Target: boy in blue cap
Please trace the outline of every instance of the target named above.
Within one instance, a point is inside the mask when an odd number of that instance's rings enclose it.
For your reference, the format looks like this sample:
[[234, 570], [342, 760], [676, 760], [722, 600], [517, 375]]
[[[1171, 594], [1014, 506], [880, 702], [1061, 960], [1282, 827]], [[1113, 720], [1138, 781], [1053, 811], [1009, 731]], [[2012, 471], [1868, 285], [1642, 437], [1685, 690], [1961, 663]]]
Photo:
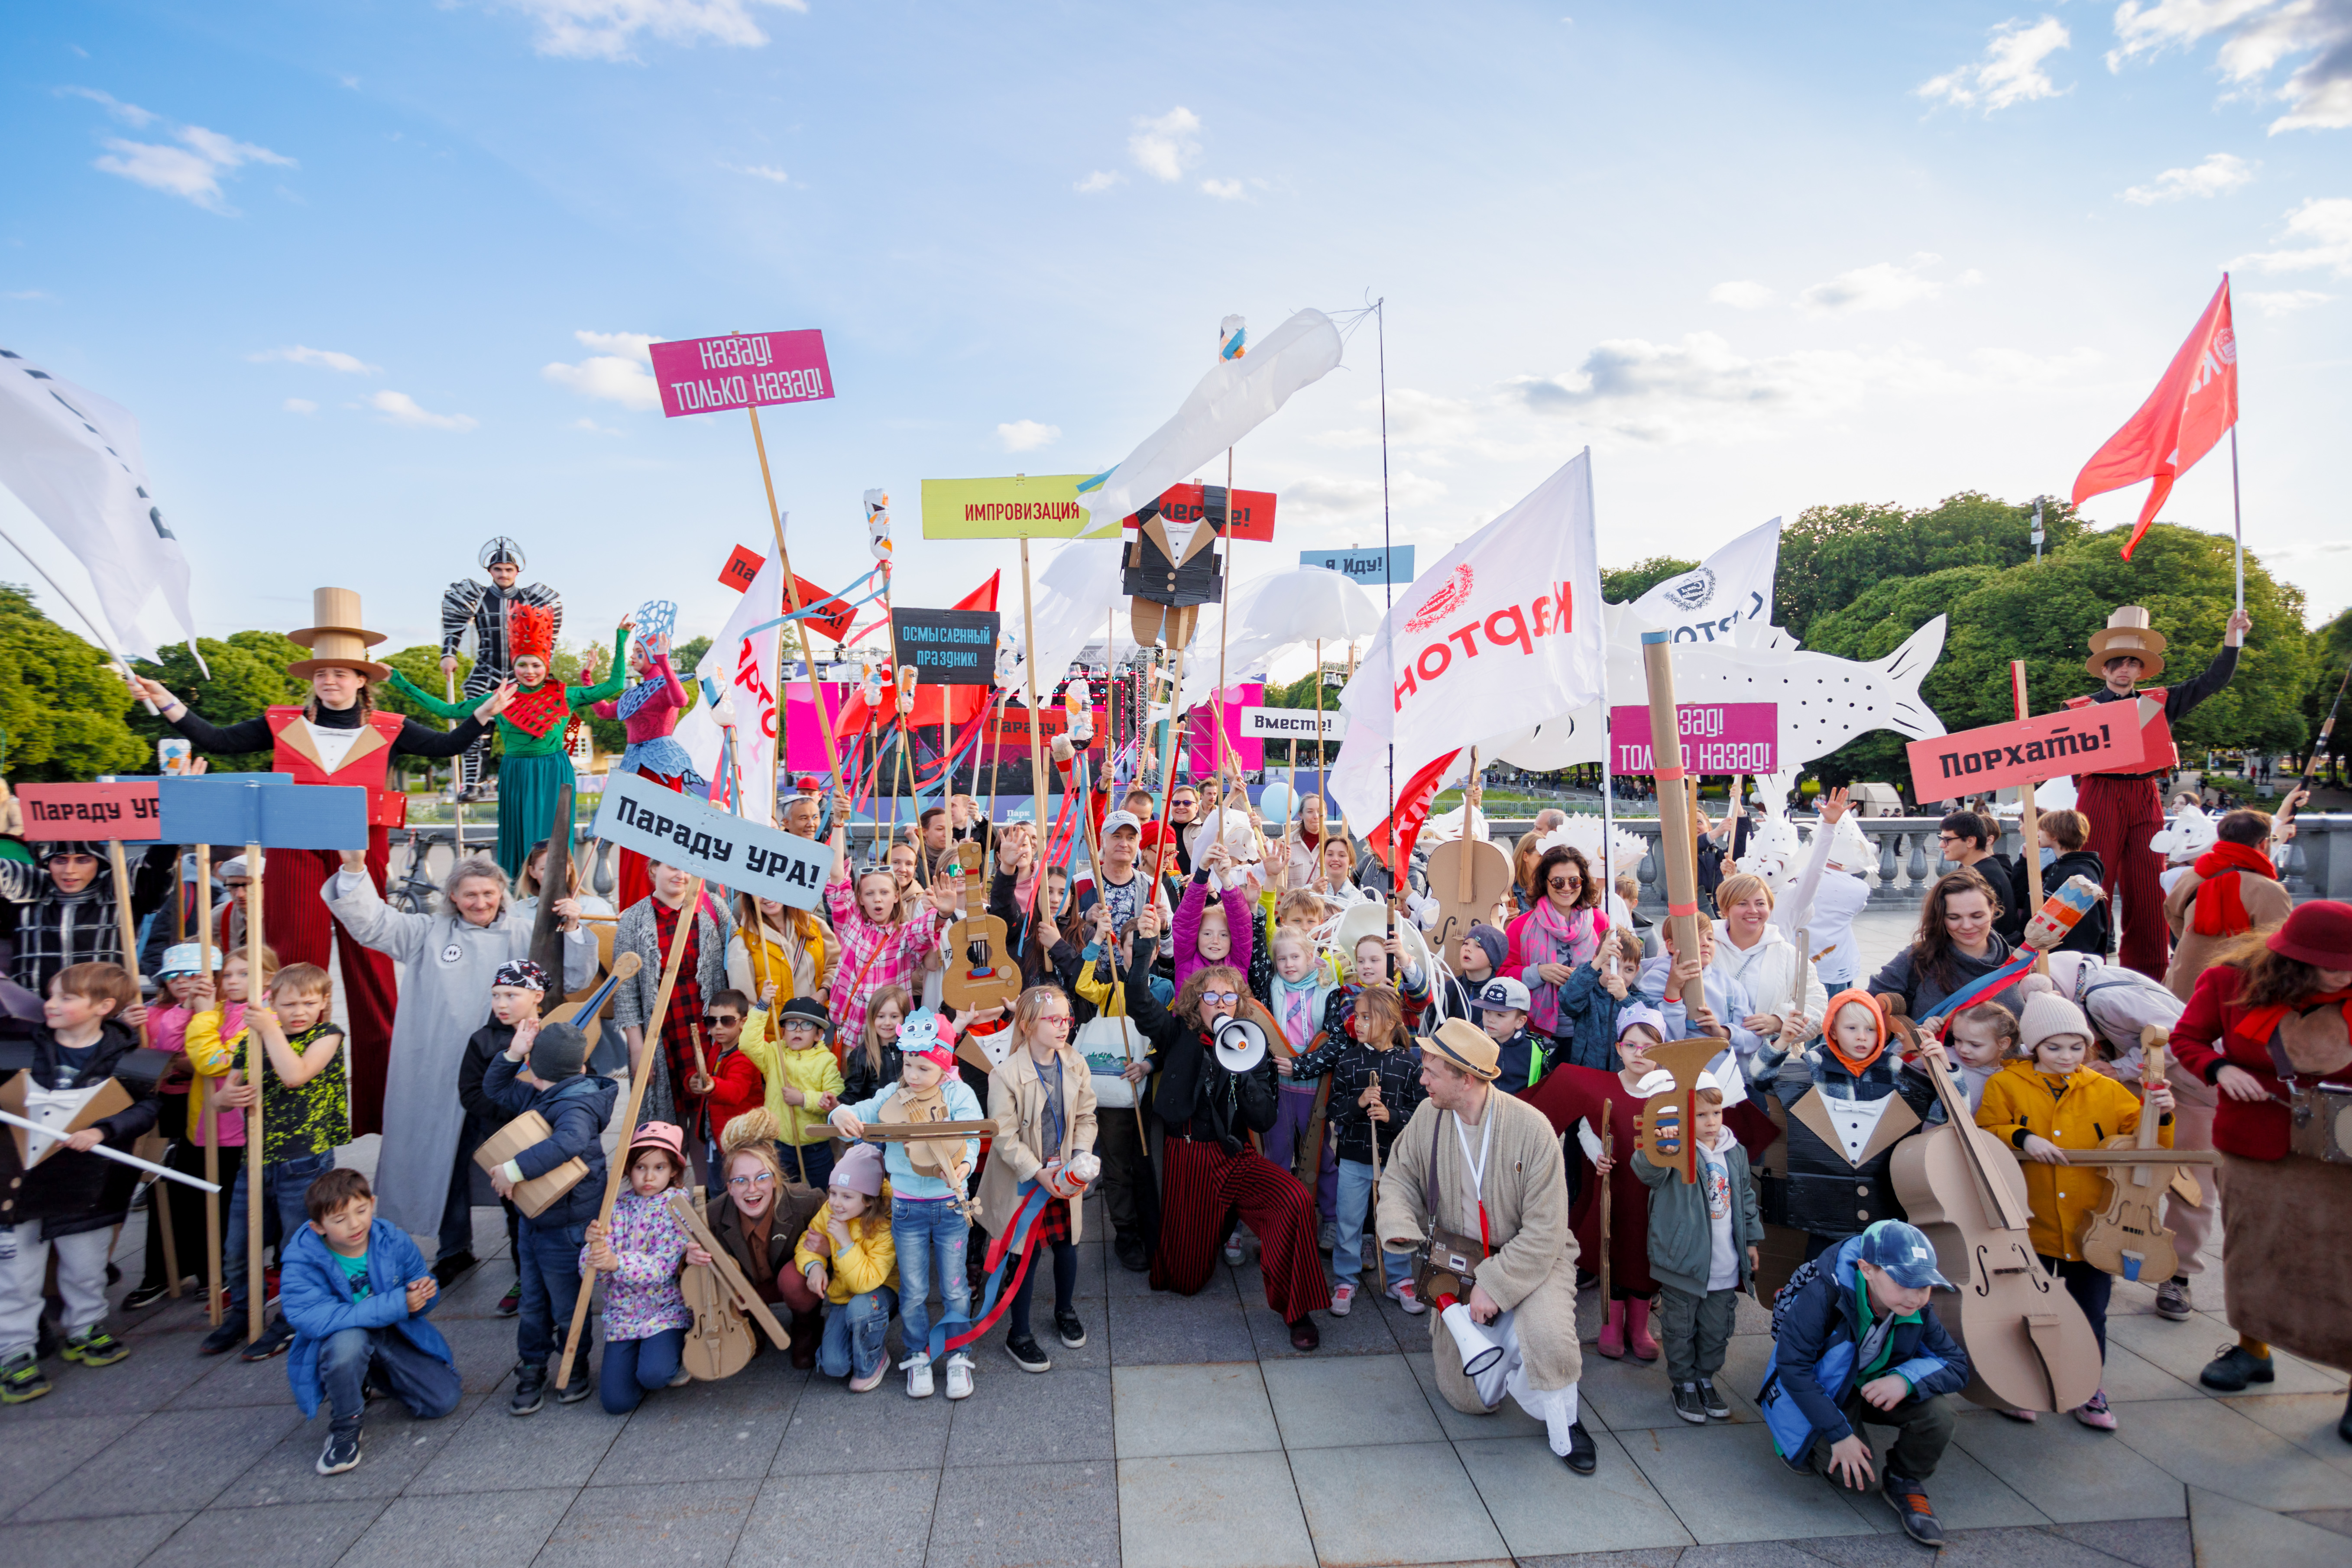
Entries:
[[1928, 1304], [1934, 1289], [1953, 1289], [1937, 1269], [1935, 1251], [1922, 1231], [1901, 1220], [1880, 1221], [1799, 1268], [1776, 1300], [1773, 1328], [1775, 1345], [1758, 1402], [1782, 1459], [1792, 1469], [1810, 1473], [1818, 1445], [1832, 1478], [1859, 1491], [1872, 1481], [1872, 1447], [1859, 1428], [1865, 1424], [1895, 1428], [1882, 1489], [1908, 1535], [1925, 1545], [1940, 1546], [1944, 1534], [1924, 1491], [1952, 1435], [1954, 1419], [1947, 1396], [1960, 1392], [1969, 1380], [1969, 1361]]

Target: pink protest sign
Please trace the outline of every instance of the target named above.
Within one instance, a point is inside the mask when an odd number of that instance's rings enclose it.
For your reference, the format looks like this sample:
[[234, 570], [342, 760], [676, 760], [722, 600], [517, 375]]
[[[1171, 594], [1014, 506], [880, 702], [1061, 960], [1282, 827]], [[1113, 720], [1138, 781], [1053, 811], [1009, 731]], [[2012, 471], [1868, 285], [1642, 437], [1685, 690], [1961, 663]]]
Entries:
[[152, 842], [160, 838], [159, 784], [155, 776], [115, 782], [21, 784], [16, 793], [24, 813], [23, 837], [30, 841], [78, 840]]
[[[1765, 774], [1777, 771], [1778, 707], [1775, 703], [1679, 703], [1676, 711], [1685, 751], [1685, 768], [1693, 774]], [[1613, 706], [1609, 716], [1612, 773], [1627, 775], [1654, 773], [1650, 711], [1647, 706]]]
[[2142, 763], [2146, 740], [2141, 722], [2157, 705], [2143, 697], [2136, 707], [2112, 718], [2114, 708], [2104, 704], [2010, 721], [1911, 742], [1906, 748], [1916, 798], [1925, 801], [1945, 799], [2044, 781], [2065, 773], [2128, 772]]
[[650, 344], [648, 351], [667, 416], [825, 399], [835, 395], [820, 330], [812, 329], [781, 332], [740, 334]]
[[[1263, 741], [1242, 735], [1241, 711], [1263, 705], [1264, 683], [1252, 682], [1229, 686], [1212, 695], [1223, 721], [1226, 743], [1234, 764], [1246, 771], [1263, 767]], [[1217, 770], [1221, 763], [1214, 747], [1211, 709], [1205, 704], [1192, 710], [1187, 720], [1187, 746], [1193, 776], [1202, 778]]]

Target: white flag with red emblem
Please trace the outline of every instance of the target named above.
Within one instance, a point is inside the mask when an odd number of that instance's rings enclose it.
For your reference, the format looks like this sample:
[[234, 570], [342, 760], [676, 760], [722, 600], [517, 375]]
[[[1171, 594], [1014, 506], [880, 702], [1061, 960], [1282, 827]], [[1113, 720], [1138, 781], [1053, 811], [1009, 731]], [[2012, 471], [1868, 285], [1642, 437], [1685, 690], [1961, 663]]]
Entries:
[[1388, 863], [1391, 830], [1408, 856], [1435, 794], [1466, 767], [1466, 752], [1594, 701], [1602, 694], [1606, 661], [1588, 449], [1421, 575], [1391, 611], [1341, 700], [1350, 728], [1332, 776], [1332, 791], [1351, 824], [1379, 824], [1365, 837]]

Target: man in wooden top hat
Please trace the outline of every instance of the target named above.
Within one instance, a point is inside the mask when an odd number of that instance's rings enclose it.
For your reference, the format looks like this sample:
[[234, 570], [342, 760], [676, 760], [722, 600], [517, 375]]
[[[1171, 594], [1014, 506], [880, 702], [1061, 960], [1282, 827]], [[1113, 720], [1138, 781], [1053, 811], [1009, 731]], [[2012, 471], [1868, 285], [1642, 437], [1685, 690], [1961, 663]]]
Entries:
[[[141, 695], [156, 704], [166, 721], [201, 750], [214, 754], [271, 751], [271, 767], [302, 784], [365, 787], [369, 794], [367, 868], [380, 893], [386, 880], [389, 827], [404, 824], [406, 795], [387, 786], [387, 763], [398, 755], [452, 758], [481, 736], [485, 721], [504, 707], [510, 687], [488, 693], [478, 712], [445, 732], [374, 706], [371, 683], [388, 678], [389, 668], [364, 656], [384, 636], [362, 628], [361, 596], [352, 589], [328, 587], [314, 589], [313, 626], [289, 634], [312, 656], [288, 666], [288, 675], [308, 682], [311, 693], [304, 703], [269, 706], [263, 716], [220, 726], [196, 714], [158, 682], [135, 679]], [[396, 994], [394, 962], [352, 940], [320, 899], [322, 886], [341, 868], [338, 851], [277, 848], [265, 858], [263, 933], [282, 963], [330, 964], [331, 946], [339, 948], [351, 1028], [350, 1104], [354, 1135], [379, 1131]]]
[[2146, 698], [2158, 706], [2143, 725], [2145, 753], [2137, 773], [2078, 775], [2077, 804], [2092, 824], [2088, 847], [2102, 860], [2108, 893], [2122, 896], [2121, 963], [2161, 982], [2168, 955], [2168, 932], [2163, 917], [2162, 859], [2149, 843], [2164, 822], [2159, 784], [2179, 763], [2170, 727], [2231, 680], [2250, 618], [2242, 608], [2230, 616], [2221, 651], [2200, 675], [2177, 686], [2139, 689], [2138, 682], [2162, 675], [2168, 639], [2152, 628], [2147, 608], [2129, 605], [2114, 611], [2105, 629], [2092, 634], [2086, 672], [2105, 683], [2098, 691], [2067, 701], [2067, 708]]
[[[468, 577], [448, 584], [441, 602], [442, 644], [441, 668], [446, 677], [455, 673], [459, 645], [469, 628], [476, 638], [475, 658], [462, 689], [467, 698], [477, 699], [512, 679], [512, 656], [508, 636], [509, 606], [519, 604], [543, 606], [553, 612], [553, 637], [560, 638], [562, 617], [562, 595], [542, 583], [521, 584], [518, 582], [525, 563], [522, 552], [513, 540], [500, 534], [484, 545], [478, 560], [492, 580], [488, 585]], [[487, 750], [487, 734], [483, 742], [466, 749], [461, 764], [461, 784], [465, 798], [472, 798], [478, 787], [481, 767]]]

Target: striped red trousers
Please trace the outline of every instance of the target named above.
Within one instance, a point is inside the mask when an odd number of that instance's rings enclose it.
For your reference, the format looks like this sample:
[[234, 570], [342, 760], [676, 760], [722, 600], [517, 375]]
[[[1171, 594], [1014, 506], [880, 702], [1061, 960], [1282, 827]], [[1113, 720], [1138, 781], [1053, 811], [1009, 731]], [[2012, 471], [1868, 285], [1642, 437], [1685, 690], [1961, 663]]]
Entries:
[[1161, 1225], [1150, 1278], [1151, 1286], [1190, 1296], [1202, 1289], [1216, 1267], [1229, 1216], [1236, 1211], [1261, 1242], [1261, 1266], [1267, 1304], [1287, 1323], [1330, 1305], [1328, 1281], [1316, 1247], [1316, 1211], [1312, 1194], [1295, 1176], [1249, 1148], [1229, 1155], [1217, 1143], [1171, 1134], [1165, 1141]]

